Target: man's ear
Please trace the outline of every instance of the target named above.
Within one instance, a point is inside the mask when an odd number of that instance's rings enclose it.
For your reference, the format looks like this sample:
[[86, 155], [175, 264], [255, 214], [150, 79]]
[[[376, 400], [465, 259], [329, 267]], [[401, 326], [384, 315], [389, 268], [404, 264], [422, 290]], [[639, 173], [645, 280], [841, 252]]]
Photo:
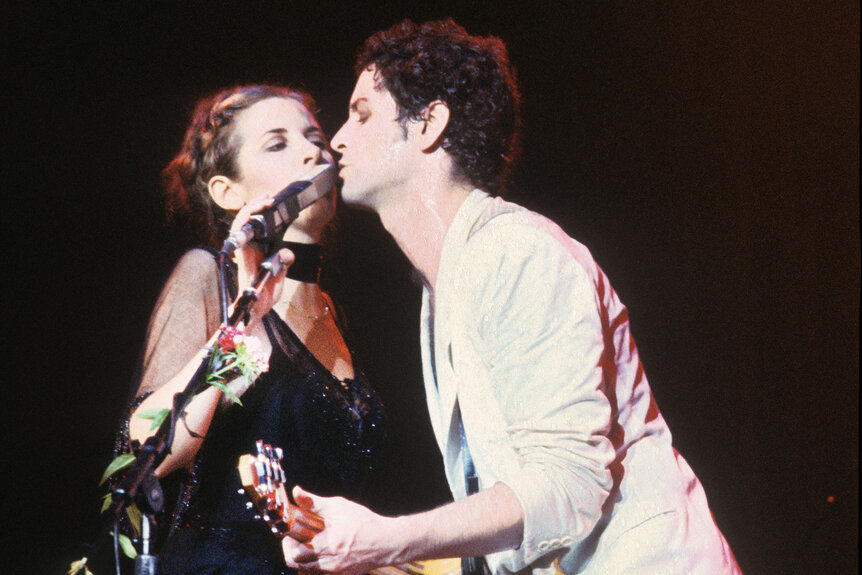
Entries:
[[447, 105], [442, 100], [435, 100], [428, 105], [422, 112], [416, 126], [416, 133], [421, 142], [423, 151], [431, 151], [442, 143], [442, 135], [449, 122], [450, 115], [450, 111]]
[[208, 190], [214, 202], [224, 210], [233, 211], [237, 211], [244, 205], [244, 201], [240, 192], [239, 186], [232, 180], [222, 175], [216, 175], [211, 178], [208, 183]]

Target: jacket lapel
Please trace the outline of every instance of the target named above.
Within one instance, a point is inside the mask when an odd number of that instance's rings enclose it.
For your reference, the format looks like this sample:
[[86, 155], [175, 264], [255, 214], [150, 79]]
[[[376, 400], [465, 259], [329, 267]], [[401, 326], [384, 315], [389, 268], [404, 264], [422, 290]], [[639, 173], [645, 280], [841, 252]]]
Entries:
[[461, 476], [459, 419], [456, 418], [456, 405], [458, 398], [458, 382], [452, 367], [452, 324], [457, 323], [458, 318], [453, 316], [457, 296], [456, 280], [464, 247], [475, 222], [481, 212], [482, 202], [488, 195], [475, 189], [465, 200], [445, 236], [434, 294], [424, 290], [421, 318], [421, 330], [424, 378], [430, 417], [437, 441], [443, 455], [451, 487], [463, 492], [463, 476]]

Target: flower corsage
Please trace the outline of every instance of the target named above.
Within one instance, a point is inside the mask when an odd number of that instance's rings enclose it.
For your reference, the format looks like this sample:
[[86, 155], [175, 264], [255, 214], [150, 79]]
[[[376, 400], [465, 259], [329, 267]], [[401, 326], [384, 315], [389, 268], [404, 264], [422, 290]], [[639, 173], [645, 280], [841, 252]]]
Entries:
[[233, 402], [242, 405], [234, 390], [227, 384], [233, 379], [241, 375], [249, 383], [253, 382], [262, 373], [268, 370], [268, 358], [258, 338], [248, 336], [235, 327], [228, 326], [223, 328], [218, 340], [214, 353], [211, 354], [206, 382], [219, 389]]

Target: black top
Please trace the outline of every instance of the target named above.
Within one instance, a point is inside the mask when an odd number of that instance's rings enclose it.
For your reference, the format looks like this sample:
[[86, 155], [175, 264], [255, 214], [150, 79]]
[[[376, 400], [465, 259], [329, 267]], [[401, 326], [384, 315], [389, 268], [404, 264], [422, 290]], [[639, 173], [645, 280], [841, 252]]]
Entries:
[[288, 489], [295, 484], [320, 495], [342, 495], [353, 499], [359, 494], [371, 470], [372, 456], [384, 437], [383, 407], [377, 395], [359, 370], [355, 379], [339, 381], [319, 363], [290, 329], [275, 313], [270, 313], [266, 322], [273, 348], [269, 372], [262, 375], [242, 397], [243, 406], [232, 406], [214, 418], [198, 458], [195, 477], [200, 479], [175, 531], [160, 558], [160, 573], [287, 573], [279, 541], [246, 505], [248, 500], [243, 492], [236, 467], [240, 454], [255, 453], [255, 442], [259, 439], [285, 450], [284, 462]]
[[[314, 493], [357, 498], [371, 471], [372, 459], [384, 437], [384, 415], [382, 403], [362, 373], [352, 352], [355, 379], [339, 381], [321, 364], [274, 311], [263, 320], [272, 346], [269, 370], [241, 395], [242, 405], [219, 406], [197, 457], [193, 474], [176, 472], [161, 481], [166, 493], [166, 508], [157, 518], [155, 551], [159, 556], [158, 574], [275, 574], [292, 572], [285, 567], [279, 540], [247, 504], [236, 467], [241, 454], [256, 453], [256, 440], [283, 448], [287, 490], [298, 484]], [[203, 250], [191, 250], [181, 259], [164, 288], [152, 316], [138, 374], [133, 385], [140, 395], [129, 405], [132, 411], [146, 396], [169, 380], [201, 347], [220, 324], [218, 272], [213, 254]], [[129, 451], [128, 411], [115, 444], [115, 452]]]

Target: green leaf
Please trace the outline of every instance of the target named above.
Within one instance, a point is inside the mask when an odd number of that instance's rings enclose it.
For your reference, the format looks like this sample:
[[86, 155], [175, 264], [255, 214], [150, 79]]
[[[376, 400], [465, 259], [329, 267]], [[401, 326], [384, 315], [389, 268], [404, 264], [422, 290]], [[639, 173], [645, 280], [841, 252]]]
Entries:
[[109, 507], [112, 501], [112, 497], [111, 493], [106, 493], [102, 498], [102, 504], [101, 508], [100, 513], [104, 513]]
[[119, 542], [124, 554], [131, 559], [135, 559], [137, 556], [137, 552], [130, 538], [126, 535], [120, 534], [119, 538]]
[[126, 509], [126, 513], [130, 521], [138, 534], [142, 533], [142, 514], [140, 510], [135, 503], [129, 505]]
[[243, 374], [248, 380], [253, 382], [260, 375], [261, 371], [259, 367], [253, 362], [245, 362], [240, 365], [240, 368]]
[[134, 454], [126, 453], [118, 456], [112, 461], [106, 469], [99, 483], [101, 485], [110, 477], [119, 471], [130, 465], [136, 458]]
[[232, 351], [225, 353], [221, 353], [219, 349], [209, 358], [208, 369], [209, 373], [212, 373], [220, 371], [224, 369], [230, 369], [231, 364], [236, 360], [236, 353]]
[[75, 575], [79, 573], [83, 570], [86, 575], [92, 575], [92, 573], [86, 566], [88, 559], [87, 557], [82, 557], [80, 560], [74, 561], [70, 564], [70, 568], [67, 572], [67, 575]]
[[169, 414], [171, 409], [163, 408], [158, 408], [156, 409], [145, 410], [141, 412], [136, 412], [134, 415], [143, 419], [152, 419], [153, 421], [150, 429], [151, 431], [159, 428]]
[[219, 381], [210, 381], [209, 384], [219, 389], [232, 401], [237, 404], [241, 406], [243, 405], [238, 396], [228, 387], [224, 384]]
[[[137, 552], [131, 539], [127, 536], [123, 534], [119, 534], [118, 538], [120, 546], [123, 552], [128, 558], [133, 559], [137, 558]], [[111, 530], [110, 534], [112, 537], [115, 533]]]
[[225, 374], [229, 375], [233, 372], [237, 371], [238, 367], [238, 363], [235, 362], [228, 365], [212, 371], [207, 376], [207, 382], [216, 381], [220, 381], [225, 379]]

